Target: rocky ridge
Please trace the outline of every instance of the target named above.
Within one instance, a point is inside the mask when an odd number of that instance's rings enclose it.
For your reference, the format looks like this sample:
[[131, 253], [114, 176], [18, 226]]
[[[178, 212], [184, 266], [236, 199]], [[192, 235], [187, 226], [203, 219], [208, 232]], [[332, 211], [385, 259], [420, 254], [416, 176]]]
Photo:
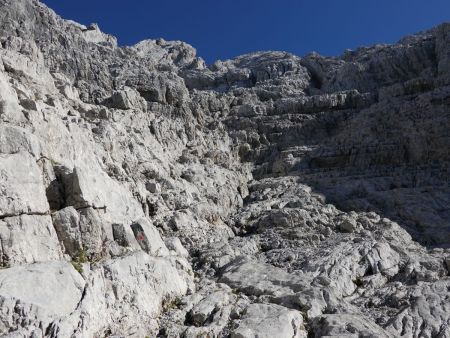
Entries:
[[389, 45], [381, 45], [349, 51], [338, 57], [325, 57], [312, 53], [302, 58], [283, 52], [257, 52], [207, 66], [192, 47], [179, 41], [147, 40], [130, 47], [119, 47], [114, 37], [101, 32], [97, 25], [86, 26], [62, 19], [37, 0], [0, 0], [0, 335], [7, 337], [368, 337], [450, 337], [450, 151], [450, 24], [444, 24]]

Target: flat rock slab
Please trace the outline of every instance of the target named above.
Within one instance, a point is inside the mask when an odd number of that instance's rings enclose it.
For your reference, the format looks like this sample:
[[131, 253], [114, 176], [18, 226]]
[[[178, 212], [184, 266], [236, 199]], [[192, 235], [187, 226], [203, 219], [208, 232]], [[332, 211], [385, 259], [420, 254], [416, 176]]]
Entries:
[[111, 178], [104, 172], [95, 165], [85, 165], [75, 167], [73, 171], [71, 185], [66, 188], [67, 200], [67, 204], [73, 206], [77, 209], [81, 208], [92, 207], [96, 209], [104, 209], [111, 221], [118, 222], [128, 222], [139, 218], [143, 216], [142, 209], [129, 192]]
[[81, 298], [85, 283], [80, 274], [74, 269], [70, 263], [59, 261], [18, 266], [0, 271], [0, 297], [5, 298], [13, 298], [20, 302], [34, 305], [42, 309], [51, 317], [57, 317], [67, 315], [75, 309]]
[[162, 298], [168, 298], [180, 296], [186, 293], [187, 289], [187, 283], [169, 261], [163, 258], [152, 257], [141, 251], [132, 254], [112, 260], [107, 263], [103, 266], [104, 272], [108, 282], [115, 291], [115, 296], [114, 303], [119, 302], [115, 306], [118, 312], [126, 304], [120, 304], [123, 299], [134, 299], [131, 303], [127, 305], [133, 308], [128, 311], [135, 311], [147, 313], [147, 315], [152, 316], [159, 312]]
[[141, 250], [124, 256], [108, 260], [101, 264], [93, 267], [87, 280], [86, 292], [76, 311], [72, 312], [69, 316], [61, 318], [53, 323], [52, 332], [56, 332], [58, 337], [98, 337], [99, 333], [109, 328], [114, 336], [125, 337], [155, 337], [158, 331], [156, 318], [161, 314], [164, 301], [169, 304], [186, 293], [188, 289], [187, 281], [177, 270], [168, 259], [150, 256]]
[[9, 267], [19, 264], [58, 260], [62, 258], [62, 251], [50, 216], [44, 215], [21, 215], [23, 216], [8, 217], [0, 221], [0, 241], [1, 245], [0, 250], [0, 264], [4, 267]]
[[250, 295], [270, 295], [274, 296], [291, 294], [303, 290], [308, 287], [308, 276], [301, 277], [296, 275], [290, 274], [283, 270], [270, 265], [256, 262], [251, 260], [245, 256], [241, 256], [227, 266], [224, 270], [219, 281], [227, 284], [233, 288], [236, 288]]
[[271, 338], [275, 337], [282, 338], [294, 338], [307, 337], [307, 333], [303, 325], [303, 317], [299, 311], [288, 309], [284, 307], [272, 304], [252, 304], [246, 309], [245, 313], [239, 322], [239, 326], [231, 334], [231, 338]]
[[0, 154], [11, 154], [16, 153], [22, 151], [26, 151], [37, 157], [41, 154], [41, 147], [39, 139], [33, 135], [27, 130], [23, 128], [15, 126], [9, 125], [0, 125]]
[[23, 214], [44, 214], [48, 212], [49, 208], [42, 177], [41, 172], [34, 159], [28, 152], [20, 152], [13, 154], [4, 154], [0, 155], [0, 217], [11, 216], [15, 216]]

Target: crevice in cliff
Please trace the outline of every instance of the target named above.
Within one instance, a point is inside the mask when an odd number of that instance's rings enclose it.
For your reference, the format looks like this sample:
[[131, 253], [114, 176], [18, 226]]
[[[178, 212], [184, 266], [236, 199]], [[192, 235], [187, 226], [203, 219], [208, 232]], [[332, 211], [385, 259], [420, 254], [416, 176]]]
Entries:
[[6, 219], [7, 218], [25, 216], [25, 215], [32, 216], [32, 215], [39, 216], [47, 216], [51, 214], [48, 212], [25, 212], [23, 213], [14, 213], [4, 214], [0, 215], [0, 220]]

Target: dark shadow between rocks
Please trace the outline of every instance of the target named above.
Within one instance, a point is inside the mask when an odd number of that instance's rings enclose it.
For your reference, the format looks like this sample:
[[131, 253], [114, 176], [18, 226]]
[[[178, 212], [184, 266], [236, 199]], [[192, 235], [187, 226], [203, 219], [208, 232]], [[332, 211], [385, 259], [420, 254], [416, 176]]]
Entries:
[[438, 178], [445, 178], [445, 172], [437, 172], [432, 168], [406, 167], [392, 167], [381, 169], [377, 173], [352, 170], [315, 170], [311, 173], [307, 174], [301, 172], [297, 174], [302, 182], [312, 187], [315, 191], [325, 196], [326, 202], [334, 205], [344, 211], [373, 212], [397, 222], [401, 226], [411, 235], [413, 239], [428, 248], [450, 248], [450, 187], [445, 181]]

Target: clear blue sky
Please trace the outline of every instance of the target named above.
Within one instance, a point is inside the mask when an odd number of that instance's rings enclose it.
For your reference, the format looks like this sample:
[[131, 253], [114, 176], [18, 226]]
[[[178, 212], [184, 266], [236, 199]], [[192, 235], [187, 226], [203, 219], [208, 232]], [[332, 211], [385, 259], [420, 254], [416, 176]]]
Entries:
[[288, 51], [301, 56], [311, 51], [316, 51], [324, 55], [338, 55], [348, 48], [353, 49], [359, 46], [377, 43], [393, 43], [405, 35], [427, 29], [445, 21], [450, 21], [450, 0], [41, 0], [65, 18], [72, 19], [84, 24], [97, 23], [103, 31], [117, 36], [121, 45], [130, 45], [147, 38], [163, 38], [167, 40], [182, 40], [194, 46], [200, 56], [210, 63], [217, 59], [227, 59], [244, 53], [261, 50], [279, 50]]

